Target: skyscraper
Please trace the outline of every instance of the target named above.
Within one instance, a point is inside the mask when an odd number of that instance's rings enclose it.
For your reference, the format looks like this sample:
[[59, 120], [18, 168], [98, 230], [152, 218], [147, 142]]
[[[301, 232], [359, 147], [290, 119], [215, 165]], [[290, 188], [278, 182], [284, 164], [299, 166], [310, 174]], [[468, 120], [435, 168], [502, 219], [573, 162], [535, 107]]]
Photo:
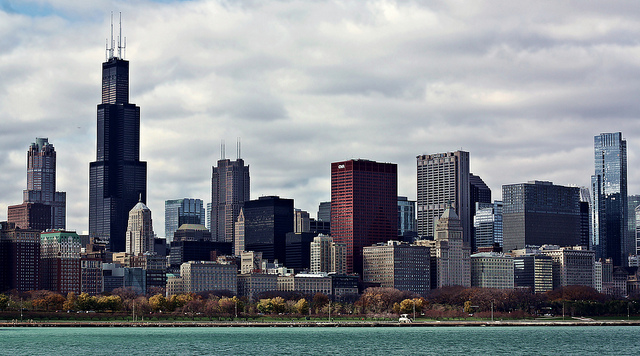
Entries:
[[147, 252], [153, 252], [154, 248], [154, 236], [152, 224], [152, 216], [151, 211], [144, 203], [140, 202], [134, 206], [129, 213], [128, 227], [126, 234], [126, 252], [130, 254], [137, 255]]
[[222, 159], [217, 162], [217, 167], [212, 167], [212, 176], [211, 225], [210, 227], [214, 240], [224, 242], [232, 242], [235, 234], [235, 224], [241, 209], [246, 201], [250, 201], [250, 188], [249, 165], [245, 166], [244, 161], [239, 158], [234, 161], [227, 159]]
[[489, 248], [497, 244], [502, 247], [503, 243], [503, 206], [502, 201], [494, 201], [494, 204], [476, 203], [476, 212], [474, 216], [474, 240], [476, 249], [481, 248]]
[[594, 138], [594, 150], [595, 172], [591, 178], [592, 204], [592, 227], [591, 248], [596, 251], [595, 260], [612, 258], [614, 266], [623, 266], [627, 263], [625, 247], [626, 243], [628, 198], [627, 193], [627, 158], [626, 141], [622, 137], [622, 132], [615, 133], [602, 133]]
[[390, 240], [397, 239], [397, 165], [392, 163], [382, 163], [365, 160], [351, 160], [347, 161], [331, 163], [331, 234], [335, 242], [346, 244], [347, 267], [347, 273], [363, 273], [363, 247]]
[[471, 287], [470, 259], [470, 247], [464, 243], [462, 238], [463, 230], [460, 219], [456, 214], [452, 207], [448, 207], [444, 212], [438, 221], [435, 228], [436, 233], [432, 255], [436, 260], [436, 281], [431, 283], [438, 288], [449, 286], [458, 286]]
[[173, 240], [173, 236], [176, 230], [183, 224], [198, 224], [205, 225], [206, 222], [203, 201], [199, 199], [185, 198], [181, 199], [165, 200], [165, 237], [169, 243]]
[[36, 138], [35, 142], [30, 144], [27, 154], [27, 189], [23, 191], [23, 204], [8, 207], [8, 221], [23, 229], [31, 228], [40, 230], [55, 229], [66, 229], [66, 193], [56, 191], [56, 152], [53, 145], [49, 143], [47, 138]]
[[[246, 201], [243, 208], [244, 226], [244, 250], [250, 251], [262, 252], [265, 260], [272, 261], [277, 258], [280, 263], [286, 264], [286, 234], [294, 231], [294, 220], [293, 216], [294, 209], [293, 199], [281, 198], [277, 196], [265, 196], [255, 200]], [[239, 255], [240, 251], [234, 252]]]
[[532, 182], [506, 185], [502, 186], [503, 206], [503, 247], [505, 252], [517, 249], [522, 249], [529, 245], [539, 246], [549, 244], [564, 246], [574, 246], [580, 244], [580, 188], [556, 185], [546, 181], [530, 181]]
[[435, 227], [438, 220], [451, 203], [461, 221], [463, 232], [462, 237], [465, 244], [471, 247], [471, 229], [472, 225], [470, 203], [470, 188], [469, 153], [464, 151], [451, 152], [417, 156], [417, 222], [418, 234], [421, 238], [432, 239], [435, 235]]
[[109, 50], [107, 61], [102, 64], [102, 103], [97, 106], [97, 148], [96, 161], [90, 163], [89, 212], [89, 235], [107, 242], [111, 251], [120, 252], [125, 251], [125, 238], [129, 211], [140, 201], [146, 204], [147, 163], [139, 160], [140, 142], [140, 108], [129, 102], [129, 62], [120, 57], [122, 46], [118, 45], [118, 54], [114, 55], [113, 40]]

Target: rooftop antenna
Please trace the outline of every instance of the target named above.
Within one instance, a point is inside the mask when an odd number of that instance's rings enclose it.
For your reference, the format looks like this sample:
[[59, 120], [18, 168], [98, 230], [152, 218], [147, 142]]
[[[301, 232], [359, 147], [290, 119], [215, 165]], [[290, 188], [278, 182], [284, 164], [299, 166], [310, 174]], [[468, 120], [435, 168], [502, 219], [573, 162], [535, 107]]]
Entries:
[[221, 140], [221, 155], [220, 159], [223, 160], [225, 159], [225, 141], [223, 140]]
[[111, 24], [110, 39], [109, 58], [110, 59], [114, 57], [114, 49], [115, 45], [113, 37], [113, 12], [111, 12]]
[[237, 137], [237, 160], [241, 158], [241, 144], [240, 137]]
[[123, 50], [126, 50], [126, 38], [124, 38], [124, 47], [122, 43], [123, 42], [122, 31], [122, 16], [120, 11], [119, 27], [118, 46], [118, 58], [123, 59], [124, 59], [124, 55]]

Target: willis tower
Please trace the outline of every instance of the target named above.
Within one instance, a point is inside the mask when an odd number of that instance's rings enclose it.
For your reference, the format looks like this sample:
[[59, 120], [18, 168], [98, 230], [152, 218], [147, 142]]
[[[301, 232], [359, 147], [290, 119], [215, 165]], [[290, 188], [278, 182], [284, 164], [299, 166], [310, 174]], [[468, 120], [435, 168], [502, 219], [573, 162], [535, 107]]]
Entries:
[[111, 32], [111, 47], [107, 46], [106, 62], [102, 63], [102, 103], [97, 106], [97, 144], [96, 161], [90, 163], [89, 212], [89, 236], [107, 243], [111, 252], [125, 252], [125, 239], [129, 211], [140, 201], [146, 204], [147, 163], [139, 161], [140, 133], [140, 108], [129, 102], [129, 62], [123, 59], [121, 53], [124, 48], [121, 44], [121, 25], [118, 40], [117, 55], [114, 54], [113, 25], [112, 19]]

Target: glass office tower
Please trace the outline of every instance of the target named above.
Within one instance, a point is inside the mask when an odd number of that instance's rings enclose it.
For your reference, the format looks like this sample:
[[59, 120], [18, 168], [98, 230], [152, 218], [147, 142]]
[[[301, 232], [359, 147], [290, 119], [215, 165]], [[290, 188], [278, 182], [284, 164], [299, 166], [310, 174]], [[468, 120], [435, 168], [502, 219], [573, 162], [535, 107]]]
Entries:
[[127, 228], [129, 211], [140, 201], [146, 204], [147, 163], [139, 160], [140, 144], [140, 108], [129, 102], [129, 62], [109, 51], [110, 57], [102, 65], [102, 103], [97, 106], [97, 148], [96, 161], [90, 163], [89, 212], [89, 235], [107, 242], [111, 252], [125, 252], [125, 236]]
[[628, 197], [627, 192], [627, 158], [626, 141], [622, 137], [622, 132], [616, 133], [602, 133], [594, 138], [594, 153], [595, 171], [591, 179], [591, 185], [593, 197], [591, 246], [596, 252], [596, 260], [603, 258], [612, 258], [615, 266], [626, 266], [626, 245]]

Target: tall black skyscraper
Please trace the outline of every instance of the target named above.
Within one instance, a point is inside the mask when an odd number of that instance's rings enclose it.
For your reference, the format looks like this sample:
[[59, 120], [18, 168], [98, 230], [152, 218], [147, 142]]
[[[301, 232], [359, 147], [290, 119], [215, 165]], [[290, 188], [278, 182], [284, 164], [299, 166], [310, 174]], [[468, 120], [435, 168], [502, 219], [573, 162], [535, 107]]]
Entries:
[[89, 233], [91, 237], [96, 237], [109, 242], [110, 250], [116, 252], [125, 251], [125, 237], [129, 211], [140, 201], [146, 204], [147, 163], [139, 161], [140, 133], [140, 108], [129, 102], [129, 62], [121, 58], [121, 35], [118, 39], [118, 54], [114, 55], [114, 44], [112, 35], [111, 48], [107, 50], [107, 61], [102, 64], [102, 103], [97, 106], [97, 150], [96, 161], [90, 163], [89, 211]]

